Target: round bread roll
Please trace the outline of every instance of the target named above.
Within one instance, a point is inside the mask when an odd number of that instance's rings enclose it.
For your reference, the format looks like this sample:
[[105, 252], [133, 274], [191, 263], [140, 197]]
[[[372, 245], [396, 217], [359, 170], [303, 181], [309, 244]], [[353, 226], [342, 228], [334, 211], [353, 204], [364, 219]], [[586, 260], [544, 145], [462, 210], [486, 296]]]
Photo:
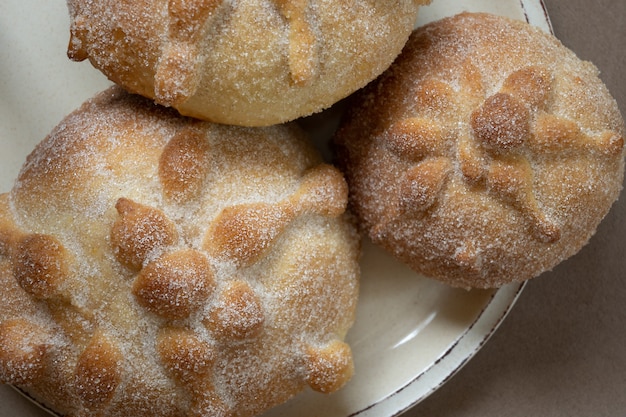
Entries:
[[224, 126], [185, 118], [115, 87], [90, 100], [68, 117], [30, 154], [11, 192], [0, 196], [0, 381], [17, 385], [37, 400], [65, 416], [252, 416], [283, 402], [308, 386], [319, 392], [334, 392], [350, 379], [353, 369], [351, 349], [343, 340], [354, 319], [358, 290], [359, 239], [353, 224], [346, 216], [347, 187], [339, 170], [322, 162], [295, 126], [252, 128]]
[[236, 1], [208, 0], [156, 0], [137, 2], [114, 0], [68, 0], [72, 33], [68, 51], [70, 58], [79, 61], [87, 58], [111, 80], [131, 91], [153, 99], [158, 103], [178, 109], [182, 114], [220, 123], [250, 126], [263, 126], [280, 123], [317, 112], [332, 105], [380, 75], [400, 52], [415, 24], [418, 8], [431, 0], [336, 1], [332, 0], [242, 0]]
[[346, 174], [351, 194], [350, 201], [365, 234], [417, 271], [455, 286], [488, 288], [535, 277], [582, 249], [621, 191], [624, 168], [624, 122], [615, 103], [591, 63], [582, 61], [553, 37], [526, 23], [492, 15], [466, 13], [434, 22], [415, 31], [398, 60], [382, 77], [355, 97], [336, 136], [338, 159]]

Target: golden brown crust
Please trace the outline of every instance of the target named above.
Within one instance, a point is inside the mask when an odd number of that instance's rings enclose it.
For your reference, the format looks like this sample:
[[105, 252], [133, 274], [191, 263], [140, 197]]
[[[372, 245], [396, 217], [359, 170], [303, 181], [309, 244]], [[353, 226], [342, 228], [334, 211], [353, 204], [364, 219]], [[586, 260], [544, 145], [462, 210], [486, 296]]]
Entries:
[[599, 79], [594, 65], [580, 60], [553, 37], [522, 22], [486, 14], [465, 13], [418, 28], [391, 69], [354, 99], [335, 141], [350, 187], [352, 205], [369, 237], [420, 272], [461, 287], [493, 287], [534, 277], [577, 252], [587, 242], [621, 190], [624, 166], [624, 123], [615, 102]]
[[249, 284], [244, 281], [233, 281], [227, 286], [219, 296], [219, 300], [215, 307], [209, 314], [204, 323], [217, 339], [228, 340], [245, 340], [258, 336], [262, 330], [265, 320], [263, 308], [261, 301]]
[[100, 331], [96, 331], [89, 343], [78, 358], [74, 374], [75, 393], [86, 408], [94, 410], [108, 405], [121, 381], [122, 375], [122, 352], [118, 346]]
[[203, 307], [215, 288], [214, 275], [209, 260], [202, 252], [191, 249], [184, 249], [162, 255], [150, 262], [139, 272], [133, 285], [132, 292], [141, 306], [158, 315], [170, 319], [178, 319], [185, 318]]
[[206, 341], [201, 339], [192, 331], [188, 329], [176, 328], [163, 328], [159, 334], [157, 344], [157, 350], [161, 360], [166, 368], [172, 373], [177, 380], [184, 383], [201, 381], [205, 376], [211, 372], [217, 355], [214, 348]]
[[110, 79], [129, 90], [154, 99], [159, 103], [177, 108], [183, 114], [220, 123], [253, 126], [276, 124], [314, 113], [328, 107], [366, 84], [387, 68], [400, 51], [415, 23], [419, 6], [431, 0], [413, 0], [364, 2], [352, 0], [339, 4], [328, 0], [271, 0], [255, 1], [193, 0], [146, 0], [138, 2], [72, 0], [68, 2], [71, 20], [68, 54], [74, 60], [88, 59]]
[[39, 326], [25, 319], [19, 318], [3, 321], [0, 325], [0, 382], [26, 386], [41, 378], [45, 364], [44, 359], [47, 348], [45, 340], [46, 334]]
[[43, 234], [27, 234], [17, 244], [13, 261], [13, 273], [17, 281], [24, 291], [36, 298], [42, 299], [51, 298], [60, 293], [64, 279], [68, 272], [67, 264], [69, 256], [60, 242], [52, 236]]
[[[339, 388], [352, 376], [350, 348], [344, 347], [326, 361], [331, 367], [317, 368], [317, 380], [303, 365], [313, 354], [325, 358], [325, 346], [341, 343], [354, 319], [358, 289], [358, 235], [344, 214], [348, 189], [338, 169], [322, 163], [297, 127], [239, 128], [189, 120], [115, 87], [90, 100], [63, 121], [29, 156], [11, 193], [0, 195], [0, 283], [3, 287], [0, 312], [0, 380], [18, 385], [39, 401], [68, 416], [253, 416], [288, 399], [311, 384], [330, 392]], [[319, 311], [319, 320], [310, 321], [312, 311]]]
[[115, 207], [119, 215], [111, 230], [110, 240], [117, 260], [125, 266], [136, 271], [140, 270], [151, 254], [156, 251], [160, 251], [178, 241], [178, 235], [175, 225], [159, 209], [143, 206], [127, 198], [122, 197], [117, 200]]
[[159, 160], [159, 176], [167, 197], [179, 202], [194, 198], [200, 193], [203, 186], [203, 180], [206, 176], [206, 170], [210, 163], [207, 159], [210, 155], [207, 141], [203, 140], [203, 134], [191, 127], [186, 129], [181, 129], [167, 144]]
[[346, 343], [335, 340], [326, 346], [319, 348], [307, 347], [306, 364], [306, 376], [307, 382], [313, 390], [324, 393], [334, 392], [346, 383], [348, 379], [352, 376], [354, 369], [350, 347]]

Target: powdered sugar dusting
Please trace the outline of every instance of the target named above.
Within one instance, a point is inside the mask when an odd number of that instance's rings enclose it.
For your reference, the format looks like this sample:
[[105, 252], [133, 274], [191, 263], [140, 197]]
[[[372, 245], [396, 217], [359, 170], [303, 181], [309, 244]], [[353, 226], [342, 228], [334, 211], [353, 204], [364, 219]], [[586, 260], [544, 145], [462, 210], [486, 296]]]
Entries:
[[[55, 356], [55, 361], [26, 358], [23, 374], [35, 376], [23, 388], [65, 414], [102, 411], [111, 416], [147, 414], [166, 416], [210, 410], [221, 415], [254, 415], [293, 396], [307, 385], [306, 363], [311, 354], [305, 346], [316, 346], [319, 350], [344, 337], [353, 320], [358, 290], [358, 236], [342, 213], [346, 205], [346, 184], [336, 169], [323, 163], [294, 125], [254, 129], [215, 125], [184, 118], [115, 87], [97, 96], [68, 117], [30, 154], [11, 193], [3, 195], [0, 210], [0, 276], [11, 284], [1, 300], [10, 307], [1, 311], [0, 323], [23, 316], [49, 333], [58, 333], [54, 343], [41, 348], [43, 357]], [[34, 255], [23, 257], [22, 270], [40, 270], [48, 285], [43, 292], [25, 281], [21, 287], [14, 277], [18, 254], [28, 246]], [[350, 351], [343, 351], [336, 376], [323, 387], [340, 387], [349, 376]], [[2, 350], [26, 343], [0, 328], [0, 369], [14, 369], [2, 358]], [[241, 226], [252, 220], [254, 227], [241, 231], [213, 225], [221, 217]], [[53, 237], [59, 241], [54, 250], [42, 252], [35, 243]], [[188, 149], [192, 158], [177, 163], [179, 149]], [[170, 362], [188, 360], [186, 371]], [[18, 378], [7, 373], [6, 378], [19, 385]], [[242, 247], [252, 254], [241, 259]]]
[[583, 62], [551, 36], [525, 23], [485, 14], [465, 13], [420, 27], [389, 71], [358, 96], [337, 136], [338, 151], [348, 179], [353, 206], [366, 232], [377, 242], [422, 273], [462, 287], [491, 287], [536, 276], [577, 252], [585, 244], [618, 195], [623, 180], [624, 160], [624, 123], [615, 102], [599, 79], [594, 65]]
[[159, 103], [177, 108], [184, 114], [221, 123], [251, 126], [265, 126], [287, 121], [323, 110], [374, 79], [390, 64], [400, 51], [414, 25], [419, 7], [429, 0], [385, 0], [376, 2], [317, 0], [206, 0], [131, 2], [108, 0], [68, 0], [71, 22], [70, 57], [76, 60], [88, 59], [109, 78], [129, 90], [154, 99]]

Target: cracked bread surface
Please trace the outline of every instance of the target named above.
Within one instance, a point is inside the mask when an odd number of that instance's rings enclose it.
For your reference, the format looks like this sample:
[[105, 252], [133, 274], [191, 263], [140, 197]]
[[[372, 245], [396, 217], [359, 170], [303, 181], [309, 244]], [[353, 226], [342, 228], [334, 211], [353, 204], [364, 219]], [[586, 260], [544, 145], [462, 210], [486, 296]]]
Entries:
[[186, 118], [114, 86], [90, 100], [66, 118], [29, 155], [11, 191], [0, 196], [0, 281], [3, 288], [0, 312], [0, 382], [14, 384], [60, 414], [70, 416], [254, 416], [289, 399], [307, 387], [322, 392], [334, 392], [349, 380], [353, 371], [351, 349], [343, 339], [353, 322], [358, 294], [359, 237], [346, 215], [347, 187], [339, 170], [323, 162], [296, 126], [247, 128], [218, 125]]
[[354, 97], [335, 139], [339, 164], [346, 173], [352, 206], [365, 234], [417, 271], [455, 286], [490, 288], [535, 277], [576, 253], [591, 237], [622, 189], [624, 166], [624, 122], [615, 101], [599, 78], [594, 64], [582, 61], [553, 37], [523, 22], [484, 13], [464, 13], [417, 28], [392, 68]]

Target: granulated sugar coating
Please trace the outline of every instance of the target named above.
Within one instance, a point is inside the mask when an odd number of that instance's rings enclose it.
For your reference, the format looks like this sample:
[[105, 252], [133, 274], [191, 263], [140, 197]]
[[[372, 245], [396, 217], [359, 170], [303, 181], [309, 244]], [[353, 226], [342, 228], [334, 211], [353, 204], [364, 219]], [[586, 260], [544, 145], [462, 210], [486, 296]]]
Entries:
[[347, 187], [341, 173], [321, 160], [295, 126], [248, 128], [218, 125], [182, 117], [171, 111], [114, 87], [93, 98], [59, 124], [27, 159], [11, 192], [0, 196], [0, 382], [18, 385], [40, 402], [66, 416], [254, 416], [309, 387], [320, 392], [333, 392], [348, 382], [353, 370], [351, 349], [343, 340], [354, 319], [358, 290], [359, 239], [353, 224], [346, 218]]
[[379, 0], [375, 1], [345, 0], [340, 2], [328, 0], [154, 0], [135, 2], [112, 0], [68, 0], [72, 31], [67, 54], [74, 60], [88, 59], [110, 79], [131, 91], [153, 99], [158, 103], [177, 108], [182, 114], [216, 122], [235, 125], [262, 126], [285, 122], [323, 110], [368, 83], [385, 70], [400, 52], [416, 22], [418, 8], [431, 0]]
[[385, 74], [356, 96], [336, 136], [336, 147], [348, 180], [351, 204], [364, 230], [374, 240], [417, 271], [458, 287], [496, 287], [536, 276], [576, 253], [588, 240], [621, 191], [624, 171], [624, 122], [615, 103], [591, 63], [582, 61], [553, 37], [523, 22], [486, 14], [465, 13], [420, 27], [411, 37], [401, 56]]

